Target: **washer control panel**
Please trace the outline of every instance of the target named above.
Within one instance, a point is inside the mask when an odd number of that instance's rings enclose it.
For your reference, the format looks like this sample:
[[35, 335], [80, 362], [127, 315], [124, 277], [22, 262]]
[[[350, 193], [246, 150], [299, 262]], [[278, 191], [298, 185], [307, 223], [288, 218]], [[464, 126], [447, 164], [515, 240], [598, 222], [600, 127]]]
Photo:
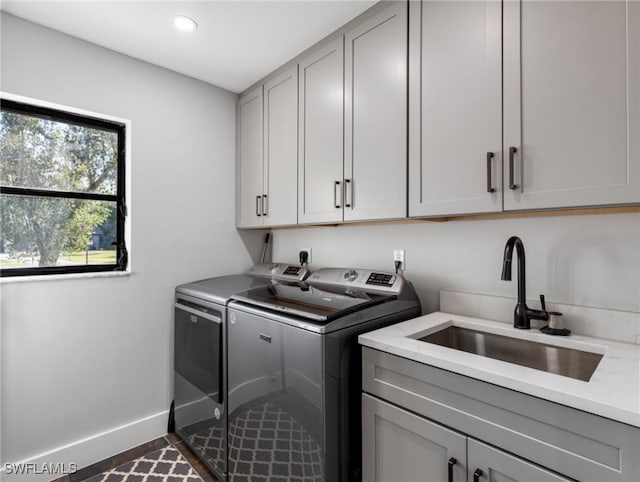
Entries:
[[339, 286], [347, 288], [356, 288], [360, 289], [382, 291], [390, 293], [399, 293], [403, 287], [404, 280], [401, 276], [393, 273], [351, 268], [322, 268], [312, 273], [306, 281], [310, 285], [321, 284]]
[[377, 273], [373, 272], [369, 276], [366, 282], [366, 284], [380, 285], [385, 286], [392, 286], [395, 280], [395, 276], [390, 274], [381, 273]]

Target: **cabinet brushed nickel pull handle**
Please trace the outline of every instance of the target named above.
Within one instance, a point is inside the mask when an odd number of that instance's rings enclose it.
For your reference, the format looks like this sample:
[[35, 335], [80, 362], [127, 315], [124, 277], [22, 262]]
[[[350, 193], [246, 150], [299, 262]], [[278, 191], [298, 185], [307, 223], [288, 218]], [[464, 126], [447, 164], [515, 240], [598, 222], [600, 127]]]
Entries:
[[259, 339], [266, 342], [271, 343], [272, 341], [272, 340], [271, 336], [261, 333], [259, 335]]
[[262, 214], [261, 215], [262, 210], [261, 201], [261, 196], [259, 195], [257, 196], [256, 197], [256, 216], [260, 217]]
[[337, 192], [340, 186], [340, 181], [335, 181], [334, 188], [334, 202], [335, 208], [339, 208], [341, 207], [338, 200], [339, 198], [338, 192]]
[[262, 215], [267, 217], [268, 213], [267, 195], [263, 194], [262, 197]]
[[478, 482], [480, 481], [480, 477], [483, 476], [484, 472], [480, 469], [479, 468], [475, 470], [473, 474], [473, 482]]
[[486, 178], [487, 186], [487, 193], [491, 193], [495, 192], [495, 190], [492, 186], [492, 160], [494, 157], [494, 153], [492, 152], [487, 152], [486, 155], [486, 174], [487, 180]]
[[517, 151], [517, 148], [513, 146], [512, 145], [509, 149], [509, 189], [513, 190], [517, 188], [518, 186], [514, 182], [514, 161], [515, 155]]
[[453, 457], [451, 457], [448, 461], [448, 482], [453, 482], [453, 469], [454, 467], [457, 463], [457, 459]]
[[344, 206], [348, 208], [351, 208], [353, 204], [353, 189], [352, 184], [350, 179], [346, 179], [344, 180], [345, 184], [345, 195]]

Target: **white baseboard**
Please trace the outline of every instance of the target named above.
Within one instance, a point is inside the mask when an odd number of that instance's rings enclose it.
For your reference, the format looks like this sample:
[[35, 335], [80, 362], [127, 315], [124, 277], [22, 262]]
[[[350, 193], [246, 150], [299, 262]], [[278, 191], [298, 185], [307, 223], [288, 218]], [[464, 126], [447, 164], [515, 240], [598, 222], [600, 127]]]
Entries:
[[[45, 482], [61, 477], [65, 473], [48, 473], [54, 468], [67, 470], [74, 464], [80, 469], [162, 436], [167, 433], [168, 409], [149, 416], [73, 442], [38, 455], [19, 461], [8, 461], [0, 469], [0, 481], [5, 482]], [[21, 465], [24, 473], [11, 473], [19, 471]]]

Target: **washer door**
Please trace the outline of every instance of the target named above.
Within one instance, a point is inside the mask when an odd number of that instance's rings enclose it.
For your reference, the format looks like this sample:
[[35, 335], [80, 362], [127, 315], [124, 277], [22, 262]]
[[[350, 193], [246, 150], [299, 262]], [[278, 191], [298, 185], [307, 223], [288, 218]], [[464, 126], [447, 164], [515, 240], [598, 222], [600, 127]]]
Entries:
[[228, 466], [230, 479], [256, 480], [273, 476], [279, 480], [324, 481], [325, 465], [322, 335], [230, 307], [228, 328], [229, 378], [228, 386], [229, 412]]

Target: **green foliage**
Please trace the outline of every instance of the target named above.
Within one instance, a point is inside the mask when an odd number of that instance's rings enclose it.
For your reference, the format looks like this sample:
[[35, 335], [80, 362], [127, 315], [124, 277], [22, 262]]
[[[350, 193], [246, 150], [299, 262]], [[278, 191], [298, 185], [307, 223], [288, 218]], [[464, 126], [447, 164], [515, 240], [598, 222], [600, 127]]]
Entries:
[[[0, 116], [0, 185], [66, 191], [116, 193], [117, 145], [117, 133], [58, 122], [2, 110]], [[40, 266], [55, 266], [62, 251], [85, 251], [96, 227], [104, 223], [113, 211], [114, 202], [105, 202], [55, 198], [3, 195], [0, 201], [0, 240], [5, 250], [11, 253], [39, 253]]]
[[102, 235], [100, 239], [99, 249], [103, 249], [110, 250], [114, 249], [112, 242], [116, 240], [117, 228], [117, 209], [114, 205], [110, 211], [109, 215], [100, 227], [102, 231]]

